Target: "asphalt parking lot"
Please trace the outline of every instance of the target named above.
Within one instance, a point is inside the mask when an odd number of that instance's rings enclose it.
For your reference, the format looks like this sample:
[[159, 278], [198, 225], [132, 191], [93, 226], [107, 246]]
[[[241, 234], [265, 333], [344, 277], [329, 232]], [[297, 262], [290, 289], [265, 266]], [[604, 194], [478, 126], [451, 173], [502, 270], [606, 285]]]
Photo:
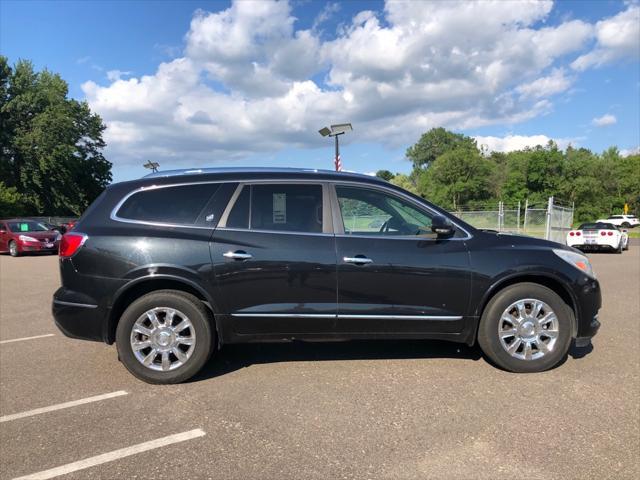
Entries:
[[54, 326], [50, 313], [50, 299], [59, 282], [56, 256], [0, 258], [0, 479], [27, 478], [103, 479], [122, 478], [303, 479], [381, 478], [396, 479], [514, 479], [640, 478], [640, 243], [636, 240], [625, 254], [590, 254], [603, 290], [602, 327], [591, 348], [572, 350], [567, 362], [550, 372], [526, 375], [508, 374], [489, 365], [475, 348], [436, 342], [366, 342], [225, 346], [193, 382], [172, 386], [151, 386], [138, 381], [118, 363], [115, 347], [64, 338]]

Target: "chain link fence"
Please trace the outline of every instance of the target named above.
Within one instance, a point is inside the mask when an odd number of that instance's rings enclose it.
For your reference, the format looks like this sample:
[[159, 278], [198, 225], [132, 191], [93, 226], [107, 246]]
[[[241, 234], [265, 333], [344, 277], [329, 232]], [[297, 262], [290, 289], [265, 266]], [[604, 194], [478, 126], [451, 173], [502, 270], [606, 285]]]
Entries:
[[487, 204], [472, 208], [460, 208], [450, 213], [477, 228], [495, 230], [501, 232], [515, 233], [552, 240], [561, 243], [565, 243], [566, 233], [572, 229], [574, 208], [561, 205], [555, 201], [553, 197], [550, 197], [546, 206], [536, 205], [530, 205], [527, 200], [523, 206], [519, 201], [517, 205], [507, 205], [503, 202]]

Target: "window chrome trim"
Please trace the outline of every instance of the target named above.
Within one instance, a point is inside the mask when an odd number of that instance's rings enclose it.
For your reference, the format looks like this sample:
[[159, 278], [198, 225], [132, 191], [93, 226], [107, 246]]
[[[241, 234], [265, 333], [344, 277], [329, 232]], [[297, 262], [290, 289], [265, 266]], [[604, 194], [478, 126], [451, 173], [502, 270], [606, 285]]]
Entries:
[[315, 318], [338, 319], [352, 319], [375, 320], [430, 320], [453, 321], [462, 320], [462, 316], [423, 315], [379, 315], [357, 314], [317, 314], [263, 313], [235, 313], [230, 315], [234, 317], [279, 318]]
[[117, 213], [124, 203], [132, 196], [140, 192], [165, 188], [197, 185], [214, 184], [235, 183], [238, 181], [230, 180], [219, 180], [217, 181], [205, 181], [197, 182], [175, 183], [163, 185], [155, 185], [143, 186], [133, 190], [126, 194], [115, 206], [112, 210], [110, 215], [110, 219], [118, 222], [143, 225], [154, 226], [178, 228], [185, 228], [209, 230], [213, 230], [213, 226], [206, 226], [191, 224], [184, 224], [165, 222], [158, 222], [142, 220], [129, 219], [117, 216]]
[[[329, 205], [331, 209], [333, 233], [290, 232], [262, 230], [232, 229], [226, 230], [272, 233], [284, 233], [302, 235], [333, 235], [344, 238], [369, 238], [378, 239], [435, 241], [435, 239], [426, 238], [415, 236], [408, 237], [404, 236], [383, 236], [348, 235], [340, 232], [335, 227], [341, 223], [342, 217], [339, 208], [335, 186], [344, 185], [375, 189], [400, 197], [419, 208], [425, 209], [435, 215], [442, 215], [442, 213], [434, 210], [427, 205], [423, 205], [408, 195], [385, 186], [366, 182], [333, 179], [323, 180], [308, 178], [293, 179], [289, 178], [257, 179], [250, 179], [234, 178], [236, 179], [213, 180], [193, 182], [180, 182], [163, 185], [152, 185], [139, 187], [126, 194], [113, 208], [110, 215], [111, 220], [125, 223], [175, 228], [184, 228], [208, 230], [214, 230], [212, 226], [207, 226], [127, 219], [117, 216], [117, 212], [127, 199], [133, 195], [142, 191], [161, 188], [208, 184], [239, 183], [238, 187], [248, 184], [267, 184], [271, 183], [292, 184], [308, 183], [326, 185], [329, 190], [330, 201]], [[463, 241], [473, 238], [473, 235], [455, 221], [453, 216], [447, 213], [446, 217], [458, 228], [468, 236], [457, 238], [437, 239], [439, 241]], [[335, 217], [334, 207], [338, 207], [337, 213], [341, 215], [339, 219]], [[323, 208], [325, 208], [325, 203], [323, 199]], [[220, 222], [217, 228], [221, 228]], [[230, 199], [228, 206], [232, 203]]]
[[215, 232], [220, 231], [240, 232], [251, 233], [280, 234], [296, 235], [313, 236], [318, 236], [333, 237], [334, 233], [312, 232], [286, 231], [279, 230], [247, 229], [236, 228], [222, 227], [217, 227]]
[[[427, 205], [419, 203], [412, 197], [396, 190], [380, 185], [361, 182], [335, 180], [330, 182], [333, 187], [333, 192], [335, 200], [334, 207], [338, 208], [337, 213], [341, 215], [336, 224], [341, 228], [342, 232], [338, 233], [341, 230], [336, 230], [336, 237], [347, 238], [365, 238], [425, 241], [463, 241], [473, 238], [473, 235], [457, 223], [451, 214], [444, 215]], [[444, 216], [448, 219], [459, 229], [467, 235], [463, 237], [453, 238], [427, 238], [419, 236], [367, 235], [361, 235], [345, 234], [344, 229], [342, 215], [339, 205], [338, 196], [336, 187], [343, 186], [353, 186], [358, 188], [378, 190], [388, 194], [392, 196], [399, 197], [408, 202], [419, 210], [427, 210], [431, 216], [436, 215]]]

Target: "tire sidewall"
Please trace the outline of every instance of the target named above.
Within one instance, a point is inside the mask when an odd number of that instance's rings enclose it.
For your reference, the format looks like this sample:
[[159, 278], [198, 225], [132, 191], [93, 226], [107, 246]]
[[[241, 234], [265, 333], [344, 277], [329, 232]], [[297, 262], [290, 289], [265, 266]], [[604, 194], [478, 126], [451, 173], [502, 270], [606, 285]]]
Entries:
[[[194, 296], [180, 292], [168, 292], [164, 291], [147, 294], [133, 302], [125, 311], [121, 317], [116, 330], [116, 345], [120, 359], [127, 369], [136, 377], [148, 383], [163, 384], [180, 383], [192, 377], [202, 368], [209, 358], [212, 352], [213, 338], [213, 330], [206, 307]], [[174, 370], [166, 372], [151, 370], [140, 363], [134, 355], [130, 342], [130, 336], [133, 326], [138, 318], [147, 311], [157, 307], [175, 308], [185, 314], [191, 320], [196, 336], [196, 342], [193, 354], [185, 364]]]
[[[523, 373], [529, 373], [545, 371], [556, 366], [566, 357], [571, 343], [573, 326], [573, 314], [569, 306], [554, 292], [548, 288], [538, 284], [528, 283], [523, 283], [510, 286], [499, 292], [493, 297], [483, 312], [478, 333], [478, 341], [484, 353], [498, 366], [509, 371]], [[558, 319], [560, 332], [553, 351], [536, 360], [523, 360], [513, 357], [505, 351], [500, 342], [498, 334], [498, 322], [506, 307], [521, 299], [536, 299], [542, 301], [551, 307]]]
[[[13, 240], [9, 242], [9, 250], [10, 256], [14, 257], [18, 257], [20, 254], [17, 243]], [[11, 247], [13, 246], [14, 248]]]

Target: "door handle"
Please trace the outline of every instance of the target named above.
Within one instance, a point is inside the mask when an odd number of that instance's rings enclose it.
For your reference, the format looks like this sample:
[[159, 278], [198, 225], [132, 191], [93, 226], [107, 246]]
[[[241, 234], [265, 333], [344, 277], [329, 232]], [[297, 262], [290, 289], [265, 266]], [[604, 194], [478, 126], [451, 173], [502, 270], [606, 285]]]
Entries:
[[237, 260], [248, 260], [252, 258], [252, 255], [246, 252], [241, 250], [236, 250], [238, 251], [229, 251], [223, 254], [224, 257]]
[[345, 263], [352, 263], [358, 265], [370, 264], [373, 263], [373, 260], [364, 256], [365, 255], [357, 255], [354, 257], [344, 257], [343, 259]]

